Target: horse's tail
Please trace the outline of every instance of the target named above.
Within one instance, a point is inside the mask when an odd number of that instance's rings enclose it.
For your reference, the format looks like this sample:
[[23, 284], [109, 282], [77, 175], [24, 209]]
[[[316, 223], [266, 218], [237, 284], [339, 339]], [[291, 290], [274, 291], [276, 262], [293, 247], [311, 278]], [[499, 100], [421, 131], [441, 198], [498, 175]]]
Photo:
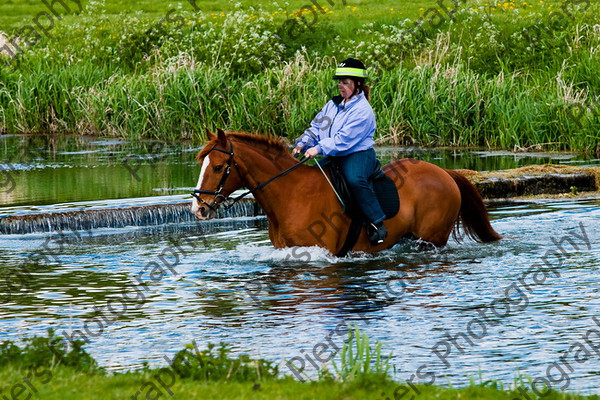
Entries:
[[486, 242], [497, 241], [503, 237], [495, 231], [491, 225], [485, 205], [476, 187], [466, 178], [461, 174], [455, 171], [446, 169], [445, 171], [452, 177], [458, 186], [461, 194], [461, 205], [457, 227], [458, 228], [461, 220], [465, 232], [468, 236], [477, 241]]

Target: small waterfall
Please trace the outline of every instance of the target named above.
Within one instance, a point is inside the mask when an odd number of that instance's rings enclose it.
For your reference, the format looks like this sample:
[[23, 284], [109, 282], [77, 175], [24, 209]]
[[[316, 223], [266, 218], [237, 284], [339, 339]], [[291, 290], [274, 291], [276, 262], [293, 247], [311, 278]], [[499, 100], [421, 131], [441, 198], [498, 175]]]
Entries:
[[[187, 201], [183, 203], [157, 204], [119, 208], [111, 208], [42, 213], [32, 213], [20, 215], [11, 215], [0, 218], [0, 234], [23, 234], [43, 232], [70, 231], [87, 231], [98, 228], [122, 228], [128, 226], [151, 226], [195, 221], [195, 217], [190, 211], [191, 202]], [[252, 199], [242, 199], [229, 210], [219, 209], [217, 213], [217, 218], [229, 218], [252, 217], [264, 214], [260, 206]]]

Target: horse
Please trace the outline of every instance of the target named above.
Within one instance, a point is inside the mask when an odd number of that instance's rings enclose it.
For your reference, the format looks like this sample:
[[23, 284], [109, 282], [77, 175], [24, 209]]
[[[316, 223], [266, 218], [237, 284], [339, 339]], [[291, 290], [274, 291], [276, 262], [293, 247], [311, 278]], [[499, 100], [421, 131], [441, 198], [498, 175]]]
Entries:
[[[343, 247], [351, 220], [344, 212], [341, 204], [335, 193], [319, 168], [302, 164], [290, 154], [289, 146], [279, 138], [241, 132], [226, 132], [218, 128], [217, 135], [207, 130], [207, 143], [197, 155], [197, 160], [201, 167], [199, 178], [192, 202], [191, 211], [198, 219], [203, 220], [214, 218], [218, 209], [234, 191], [243, 187], [248, 188], [267, 216], [269, 229], [269, 237], [275, 248], [302, 246], [321, 246], [336, 256]], [[351, 251], [370, 253], [377, 252], [391, 247], [404, 237], [410, 237], [431, 243], [436, 246], [444, 246], [452, 233], [461, 223], [466, 234], [478, 242], [491, 242], [503, 238], [491, 226], [485, 205], [477, 189], [460, 173], [452, 170], [446, 170], [427, 162], [410, 159], [401, 159], [387, 164], [381, 170], [394, 181], [400, 200], [400, 209], [396, 215], [383, 222], [389, 234], [382, 244], [371, 245], [364, 227]]]

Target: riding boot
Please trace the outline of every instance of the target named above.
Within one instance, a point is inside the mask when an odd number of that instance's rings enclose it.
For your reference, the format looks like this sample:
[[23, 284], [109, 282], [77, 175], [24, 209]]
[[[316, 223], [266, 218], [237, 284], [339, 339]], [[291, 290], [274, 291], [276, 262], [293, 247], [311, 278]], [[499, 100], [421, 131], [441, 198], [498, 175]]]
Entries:
[[381, 244], [387, 236], [388, 234], [387, 230], [383, 224], [383, 222], [380, 222], [377, 224], [370, 223], [367, 229], [368, 238], [371, 244], [374, 245]]

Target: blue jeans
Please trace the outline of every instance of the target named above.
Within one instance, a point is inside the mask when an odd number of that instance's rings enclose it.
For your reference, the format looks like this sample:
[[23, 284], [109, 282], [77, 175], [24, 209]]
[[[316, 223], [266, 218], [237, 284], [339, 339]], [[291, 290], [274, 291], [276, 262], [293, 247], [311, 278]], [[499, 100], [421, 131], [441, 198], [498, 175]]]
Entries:
[[372, 186], [368, 182], [369, 177], [379, 170], [380, 164], [375, 155], [375, 151], [372, 147], [371, 149], [366, 150], [339, 157], [332, 157], [340, 166], [356, 202], [367, 219], [372, 223], [377, 224], [385, 219], [385, 215], [377, 199]]

